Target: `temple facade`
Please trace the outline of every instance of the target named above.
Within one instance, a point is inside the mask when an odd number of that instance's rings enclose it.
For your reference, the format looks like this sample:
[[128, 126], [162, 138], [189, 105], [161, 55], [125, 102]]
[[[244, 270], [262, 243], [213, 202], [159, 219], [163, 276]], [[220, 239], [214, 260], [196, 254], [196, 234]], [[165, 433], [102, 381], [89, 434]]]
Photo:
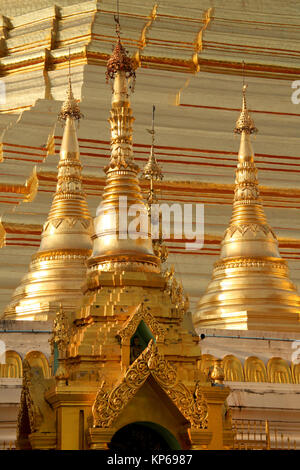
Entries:
[[[1, 168], [0, 275], [1, 339], [6, 345], [5, 363], [0, 365], [0, 443], [25, 448], [116, 448], [122, 444], [122, 429], [136, 436], [135, 430], [125, 426], [150, 419], [139, 414], [144, 399], [161, 403], [155, 419], [156, 426], [138, 430], [145, 439], [155, 438], [170, 448], [300, 448], [299, 401], [300, 372], [297, 353], [299, 346], [299, 275], [298, 178], [299, 118], [294, 81], [299, 78], [297, 30], [300, 16], [293, 2], [276, 1], [251, 2], [251, 7], [240, 0], [232, 2], [215, 1], [191, 2], [183, 14], [180, 2], [165, 0], [134, 5], [126, 1], [120, 3], [121, 39], [115, 57], [125, 46], [134, 68], [118, 74], [111, 61], [108, 76], [113, 86], [113, 99], [105, 82], [105, 70], [115, 42], [115, 1], [44, 0], [35, 1], [0, 1], [1, 24], [0, 85]], [[113, 220], [120, 194], [149, 210], [154, 181], [156, 196], [163, 203], [204, 204], [204, 246], [186, 249], [187, 234], [154, 243], [145, 236], [141, 242], [128, 243]], [[156, 171], [153, 149], [148, 133], [152, 104], [156, 106], [155, 156], [165, 177], [161, 179]], [[108, 396], [125, 392], [128, 402], [113, 415]], [[126, 88], [137, 76], [133, 101], [135, 121], [132, 141], [133, 118]], [[176, 400], [177, 383], [183, 390], [192, 408], [180, 408]], [[247, 97], [240, 108], [243, 78], [248, 85]], [[76, 431], [69, 441], [66, 435], [76, 414]], [[160, 364], [173, 379], [166, 384], [160, 373]], [[76, 403], [68, 416], [67, 402], [72, 394]], [[72, 81], [64, 98], [69, 67]], [[39, 412], [31, 415], [30, 396]], [[106, 123], [110, 108], [111, 139]], [[241, 111], [236, 127], [237, 137], [233, 137], [232, 129]], [[212, 411], [212, 400], [218, 401], [218, 411]], [[42, 389], [47, 400], [36, 399]], [[83, 386], [88, 399], [79, 398]], [[64, 128], [57, 120], [58, 113], [64, 119]], [[137, 377], [130, 387], [126, 387], [131, 376]], [[17, 416], [20, 410], [18, 441]], [[136, 376], [136, 366], [144, 372]], [[55, 422], [59, 423], [59, 439]]]

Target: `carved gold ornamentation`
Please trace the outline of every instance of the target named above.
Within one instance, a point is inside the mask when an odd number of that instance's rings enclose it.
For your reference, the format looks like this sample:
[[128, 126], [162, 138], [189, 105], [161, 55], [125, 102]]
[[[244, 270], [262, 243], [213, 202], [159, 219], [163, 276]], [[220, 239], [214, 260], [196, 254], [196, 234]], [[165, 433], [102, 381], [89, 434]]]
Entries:
[[267, 375], [265, 366], [262, 360], [256, 357], [252, 356], [246, 359], [244, 366], [245, 380], [251, 382], [267, 382]]
[[200, 417], [200, 421], [202, 422], [201, 428], [206, 429], [208, 426], [208, 409], [206, 400], [201, 390], [201, 386], [202, 386], [200, 382], [197, 382], [195, 389], [194, 395], [195, 403], [195, 407], [197, 415]]
[[246, 93], [247, 85], [243, 85], [243, 95], [242, 110], [235, 127], [234, 132], [240, 134], [244, 131], [250, 134], [259, 132], [258, 131], [256, 127], [255, 127], [253, 119], [251, 117], [247, 108], [246, 97]]
[[211, 373], [213, 369], [214, 363], [216, 359], [215, 357], [210, 354], [202, 354], [200, 360], [199, 366], [201, 373], [202, 377], [202, 381], [211, 381], [210, 376]]
[[164, 240], [160, 237], [158, 240], [153, 240], [153, 251], [156, 256], [161, 260], [161, 263], [165, 263], [167, 261], [169, 253], [169, 251], [166, 245], [165, 244]]
[[52, 251], [51, 249], [51, 251], [40, 253], [33, 255], [32, 260], [32, 265], [38, 264], [40, 261], [63, 260], [70, 260], [74, 259], [75, 260], [79, 259], [84, 260], [87, 258], [87, 251], [85, 250], [60, 250]]
[[243, 368], [241, 362], [238, 358], [233, 355], [228, 355], [223, 358], [223, 363], [225, 378], [226, 381], [244, 381], [244, 375]]
[[161, 168], [157, 162], [154, 152], [153, 143], [151, 147], [151, 149], [148, 161], [143, 170], [143, 178], [153, 180], [155, 181], [164, 179], [163, 178], [163, 176]]
[[[109, 272], [113, 271], [119, 273], [125, 271], [148, 272], [152, 272], [156, 273], [159, 272], [159, 267], [157, 266], [157, 262], [153, 261], [153, 262], [144, 260], [144, 262], [132, 261], [126, 260], [128, 261], [119, 261], [118, 262], [110, 261], [101, 264], [101, 271]], [[89, 268], [89, 274], [98, 270], [98, 266], [99, 265], [95, 264]], [[91, 281], [97, 282], [97, 280], [95, 279]], [[123, 257], [125, 258], [125, 254]]]
[[49, 228], [51, 231], [51, 227], [53, 227], [56, 229], [63, 224], [64, 224], [71, 228], [75, 226], [76, 224], [80, 224], [83, 228], [88, 229], [91, 225], [91, 220], [89, 219], [74, 217], [67, 217], [65, 218], [57, 218], [47, 221], [45, 225], [44, 226], [44, 234]]
[[58, 349], [61, 353], [66, 354], [67, 348], [69, 344], [71, 335], [71, 328], [68, 319], [63, 310], [62, 305], [60, 307], [53, 322], [53, 326], [52, 335], [49, 341], [53, 355], [54, 348], [54, 344], [57, 344]]
[[235, 259], [233, 258], [217, 261], [214, 266], [215, 268], [220, 270], [226, 268], [230, 269], [239, 268], [269, 268], [277, 270], [281, 270], [287, 273], [287, 267], [285, 259], [278, 259], [274, 260], [265, 258], [245, 258], [241, 257]]
[[219, 385], [223, 384], [225, 376], [223, 366], [222, 360], [220, 359], [216, 359], [214, 362], [213, 368], [210, 372], [209, 377], [211, 380], [213, 384], [219, 384]]
[[[38, 430], [41, 424], [42, 420], [42, 415], [38, 407], [34, 403], [32, 398], [31, 389], [32, 382], [31, 379], [31, 368], [27, 360], [23, 360], [23, 384], [21, 402], [24, 406], [26, 403], [30, 425], [31, 434], [32, 433]], [[18, 420], [18, 424], [21, 422], [21, 416]], [[20, 409], [20, 414], [25, 411]]]
[[300, 363], [296, 364], [292, 363], [291, 368], [292, 372], [293, 382], [296, 384], [300, 384]]
[[170, 266], [172, 267], [164, 272], [164, 275], [166, 282], [165, 292], [170, 296], [172, 302], [175, 306], [181, 316], [188, 311], [190, 305], [189, 303], [189, 299], [188, 295], [184, 293], [183, 287], [181, 281], [180, 283], [176, 280], [174, 266]]
[[267, 370], [269, 382], [274, 383], [292, 383], [292, 378], [290, 369], [286, 361], [283, 359], [279, 357], [272, 357], [268, 362], [267, 366]]
[[25, 435], [27, 437], [28, 431], [32, 431], [26, 428], [27, 422], [26, 417], [27, 419], [26, 413], [27, 405], [26, 400], [26, 396], [24, 388], [22, 388], [20, 399], [20, 403], [17, 418], [17, 426], [16, 433], [17, 441], [19, 441], [24, 438]]
[[54, 345], [56, 345], [58, 349], [58, 360], [59, 364], [57, 369], [55, 375], [56, 380], [65, 380], [69, 378], [69, 372], [66, 363], [66, 359], [72, 333], [73, 332], [67, 317], [64, 313], [61, 304], [60, 308], [55, 317], [53, 324], [52, 337], [48, 340], [51, 346], [51, 350], [52, 356], [54, 353]]
[[166, 262], [169, 252], [167, 246], [166, 246], [162, 236], [161, 219], [161, 213], [155, 206], [155, 213], [153, 209], [154, 205], [158, 203], [158, 199], [157, 194], [154, 188], [154, 182], [163, 180], [163, 174], [160, 166], [157, 162], [154, 151], [155, 137], [154, 121], [155, 107], [153, 104], [152, 123], [152, 129], [147, 131], [152, 135], [152, 143], [148, 161], [143, 170], [142, 174], [142, 178], [150, 181], [150, 187], [147, 193], [147, 206], [149, 218], [149, 222], [151, 226], [151, 233], [156, 233], [155, 224], [158, 229], [158, 239], [152, 239], [153, 252], [160, 260], [162, 264]]
[[271, 234], [275, 239], [276, 237], [273, 231], [269, 225], [265, 224], [246, 223], [248, 224], [231, 225], [226, 231], [224, 236], [229, 235], [229, 237], [231, 237], [238, 231], [243, 237], [249, 231], [253, 232], [255, 234], [259, 232], [260, 231], [264, 233], [266, 235]]
[[70, 67], [70, 61], [69, 63], [69, 80], [68, 84], [67, 95], [60, 112], [58, 116], [59, 120], [64, 121], [66, 121], [68, 117], [72, 117], [71, 118], [76, 120], [80, 120], [83, 116], [80, 110], [77, 100], [75, 100], [73, 93], [71, 84]]
[[142, 320], [146, 323], [156, 338], [157, 341], [162, 341], [165, 336], [165, 330], [160, 325], [155, 318], [151, 313], [151, 308], [146, 306], [142, 302], [137, 308], [135, 312], [133, 312], [122, 328], [118, 331], [117, 336], [120, 337], [122, 344], [125, 340], [129, 340], [135, 332], [139, 324]]
[[206, 408], [203, 404], [203, 396], [199, 397], [198, 389], [194, 396], [183, 383], [177, 382], [177, 374], [175, 369], [158, 353], [158, 349], [152, 339], [144, 351], [128, 369], [121, 383], [115, 387], [112, 391], [105, 390], [105, 385], [103, 382], [97, 393], [92, 409], [95, 427], [110, 427], [118, 416], [151, 374], [156, 381], [162, 388], [190, 423], [192, 427], [198, 428], [205, 428], [207, 424]]
[[122, 169], [131, 170], [137, 173], [139, 169], [138, 165], [134, 163], [133, 159], [132, 144], [132, 124], [134, 120], [131, 109], [117, 106], [112, 108], [109, 120], [111, 127], [111, 159], [109, 165], [104, 170], [106, 173], [110, 170], [118, 170]]
[[134, 68], [134, 64], [128, 55], [128, 54], [121, 42], [120, 35], [120, 26], [119, 19], [115, 16], [117, 38], [117, 42], [114, 49], [112, 54], [109, 59], [107, 63], [106, 78], [108, 83], [108, 79], [114, 80], [118, 72], [122, 72], [126, 74], [126, 78], [132, 77], [134, 81], [136, 76]]
[[152, 137], [152, 141], [150, 153], [148, 160], [143, 170], [142, 174], [142, 178], [150, 180], [151, 186], [150, 190], [154, 191], [153, 190], [153, 181], [161, 181], [163, 178], [163, 174], [161, 168], [156, 159], [155, 152], [154, 153], [155, 137], [154, 119], [155, 113], [155, 107], [153, 104], [152, 111], [152, 128], [147, 130]]

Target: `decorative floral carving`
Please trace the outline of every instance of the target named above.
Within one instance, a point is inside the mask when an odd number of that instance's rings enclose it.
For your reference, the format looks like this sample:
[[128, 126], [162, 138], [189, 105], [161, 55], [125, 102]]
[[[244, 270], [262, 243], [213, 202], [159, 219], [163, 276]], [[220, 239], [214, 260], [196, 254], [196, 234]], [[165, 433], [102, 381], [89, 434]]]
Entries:
[[110, 170], [122, 170], [120, 169], [131, 170], [138, 174], [139, 168], [133, 159], [132, 142], [132, 124], [134, 120], [131, 108], [121, 107], [113, 107], [110, 112], [111, 115], [109, 119], [111, 127], [111, 157], [109, 165], [103, 169], [106, 173]]
[[83, 116], [80, 111], [80, 109], [77, 100], [75, 100], [72, 89], [70, 76], [69, 74], [69, 79], [67, 92], [67, 96], [64, 103], [58, 116], [58, 119], [63, 122], [64, 120], [65, 122], [68, 117], [72, 117], [71, 118], [79, 121]]
[[45, 252], [37, 253], [34, 257], [32, 261], [32, 266], [33, 266], [37, 263], [42, 260], [44, 261], [49, 260], [72, 260], [70, 259], [76, 260], [81, 259], [85, 261], [90, 251], [91, 250], [73, 250], [69, 251], [57, 250], [55, 251], [49, 252]]
[[209, 373], [209, 377], [211, 380], [213, 384], [223, 384], [225, 376], [224, 373], [223, 364], [221, 359], [217, 359], [214, 361], [214, 365], [212, 369]]
[[258, 183], [257, 176], [257, 170], [254, 164], [255, 163], [244, 162], [238, 164], [238, 168], [236, 171], [236, 178], [235, 182], [236, 184], [249, 183], [256, 184]]
[[236, 172], [234, 201], [242, 203], [252, 203], [259, 202], [259, 192], [257, 176], [257, 170], [255, 166], [254, 162], [239, 162]]
[[254, 122], [250, 115], [248, 110], [247, 107], [246, 98], [246, 94], [247, 84], [243, 85], [243, 100], [241, 113], [236, 123], [236, 126], [234, 130], [235, 133], [240, 134], [244, 131], [248, 134], [257, 133], [258, 131], [254, 124]]
[[179, 284], [175, 277], [175, 271], [173, 265], [170, 269], [165, 271], [164, 275], [166, 282], [165, 292], [170, 295], [171, 300], [174, 305], [181, 315], [187, 312], [189, 308], [189, 299], [188, 295], [184, 293], [184, 291], [181, 281]]
[[136, 76], [135, 72], [132, 59], [128, 55], [126, 50], [122, 44], [120, 39], [119, 32], [118, 34], [117, 42], [112, 54], [109, 59], [107, 63], [106, 80], [108, 81], [109, 79], [113, 80], [118, 72], [125, 72], [126, 78], [133, 77], [134, 81]]
[[158, 240], [152, 240], [153, 251], [156, 256], [160, 259], [161, 263], [167, 262], [165, 261], [167, 260], [169, 253], [169, 251], [165, 243], [161, 236]]
[[49, 340], [52, 350], [53, 355], [54, 344], [56, 344], [58, 348], [59, 352], [66, 354], [65, 353], [68, 345], [70, 341], [71, 331], [68, 320], [62, 309], [62, 305], [61, 304], [59, 309], [53, 322], [53, 327], [52, 336]]
[[163, 340], [165, 335], [165, 331], [160, 325], [152, 314], [151, 315], [150, 307], [146, 307], [142, 302], [137, 308], [135, 312], [134, 311], [122, 328], [118, 331], [117, 336], [119, 336], [122, 342], [127, 339], [130, 339], [135, 332], [140, 322], [143, 320], [151, 330], [154, 335], [158, 341]]
[[184, 384], [177, 381], [176, 369], [167, 362], [158, 352], [157, 345], [151, 340], [145, 350], [128, 369], [122, 382], [115, 387], [111, 392], [105, 389], [105, 383], [102, 382], [94, 403], [92, 409], [95, 427], [110, 427], [117, 417], [151, 374], [156, 381], [170, 398], [193, 427], [198, 428], [203, 428], [207, 427], [207, 408], [199, 394], [198, 390], [194, 397]]
[[23, 386], [21, 394], [21, 404], [18, 417], [18, 429], [17, 433], [19, 436], [22, 432], [21, 428], [22, 422], [22, 418], [25, 411], [25, 407], [27, 407], [31, 433], [39, 429], [42, 421], [42, 416], [38, 406], [35, 405], [32, 399], [30, 391], [32, 379], [31, 378], [31, 368], [27, 360], [23, 360]]
[[196, 412], [199, 417], [198, 419], [202, 422], [202, 427], [207, 429], [208, 425], [208, 410], [207, 403], [200, 388], [200, 382], [197, 382], [194, 394], [195, 404], [195, 408]]
[[223, 260], [217, 261], [214, 266], [216, 269], [235, 268], [239, 267], [248, 268], [260, 268], [266, 266], [268, 266], [274, 269], [280, 269], [286, 271], [287, 269], [285, 260], [278, 260], [275, 262], [270, 260], [257, 258], [253, 259], [249, 258], [237, 258], [229, 261]]
[[[113, 260], [106, 263], [101, 264], [101, 271], [108, 271], [121, 272], [125, 270], [130, 270], [138, 272], [142, 271], [143, 272], [159, 272], [158, 266], [153, 262], [123, 261], [115, 261]], [[94, 270], [99, 271], [99, 266], [95, 262], [94, 266], [90, 266], [90, 271]], [[92, 281], [97, 282], [96, 278]]]
[[234, 198], [234, 202], [248, 200], [257, 201], [259, 197], [259, 191], [257, 186], [256, 185], [252, 185], [248, 183], [244, 183], [241, 185], [240, 183], [235, 189], [235, 193]]
[[254, 234], [258, 232], [262, 232], [266, 235], [270, 234], [275, 238], [277, 237], [276, 236], [271, 228], [268, 224], [246, 223], [242, 224], [236, 225], [230, 225], [226, 231], [225, 234], [225, 238], [228, 234], [230, 238], [231, 237], [238, 231], [243, 237], [247, 232], [248, 231], [252, 231]]

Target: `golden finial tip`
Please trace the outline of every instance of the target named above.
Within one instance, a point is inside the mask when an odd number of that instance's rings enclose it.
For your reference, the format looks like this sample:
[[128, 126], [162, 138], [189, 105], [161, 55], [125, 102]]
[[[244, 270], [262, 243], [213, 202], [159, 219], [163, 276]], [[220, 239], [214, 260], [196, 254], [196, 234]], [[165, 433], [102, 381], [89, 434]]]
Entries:
[[68, 116], [76, 120], [80, 120], [83, 116], [81, 112], [77, 101], [74, 97], [72, 89], [70, 77], [69, 78], [69, 85], [67, 91], [67, 95], [60, 112], [57, 118], [61, 121], [66, 121], [66, 120]]
[[120, 32], [120, 28], [119, 17], [115, 16], [116, 27], [117, 41], [112, 53], [107, 63], [106, 77], [106, 81], [108, 84], [109, 79], [113, 80], [118, 72], [125, 72], [126, 77], [128, 80], [131, 76], [133, 80], [131, 87], [131, 91], [133, 92], [135, 81], [136, 75], [133, 60], [128, 56], [128, 52], [124, 47], [121, 41]]
[[240, 134], [244, 131], [248, 134], [258, 133], [258, 129], [255, 126], [253, 119], [251, 117], [247, 107], [246, 100], [246, 92], [248, 85], [244, 84], [242, 89], [243, 93], [243, 97], [242, 108], [240, 115], [237, 121], [236, 120], [236, 125], [234, 129], [234, 133], [239, 134]]
[[154, 123], [154, 119], [155, 107], [153, 104], [152, 113], [152, 129], [147, 129], [147, 131], [151, 136], [152, 134], [152, 142], [151, 149], [148, 161], [143, 170], [142, 175], [143, 178], [155, 181], [158, 181], [163, 179], [163, 174], [160, 166], [157, 161], [154, 152], [155, 134]]
[[146, 164], [142, 173], [142, 177], [145, 179], [151, 179], [155, 181], [158, 181], [163, 179], [163, 174], [161, 169], [154, 155], [153, 151], [151, 151], [150, 154], [147, 164]]
[[131, 58], [128, 55], [126, 50], [122, 44], [119, 36], [117, 42], [115, 46], [112, 54], [109, 59], [107, 63], [107, 67], [106, 76], [107, 81], [110, 79], [114, 79], [117, 72], [122, 71], [126, 73], [127, 78], [131, 77], [135, 78], [135, 72]]

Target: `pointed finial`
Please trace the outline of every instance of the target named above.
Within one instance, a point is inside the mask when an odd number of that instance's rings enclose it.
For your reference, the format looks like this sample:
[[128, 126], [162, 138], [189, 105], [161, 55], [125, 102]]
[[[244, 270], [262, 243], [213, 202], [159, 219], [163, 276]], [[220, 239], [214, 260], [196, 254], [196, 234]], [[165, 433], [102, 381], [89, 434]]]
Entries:
[[119, 40], [120, 38], [120, 29], [119, 12], [119, 0], [117, 0], [117, 15], [114, 15], [114, 19], [116, 24], [116, 33]]
[[152, 112], [152, 128], [147, 130], [152, 137], [152, 142], [151, 149], [148, 161], [144, 168], [142, 175], [145, 179], [149, 179], [153, 181], [154, 180], [155, 181], [162, 180], [163, 178], [162, 170], [161, 169], [157, 162], [154, 152], [155, 134], [154, 124], [155, 110], [155, 105], [153, 105]]
[[[159, 235], [158, 239], [152, 239], [153, 252], [159, 257], [162, 264], [167, 260], [169, 252], [166, 246], [162, 237], [161, 220], [161, 214], [151, 213], [153, 204], [157, 204], [158, 200], [154, 187], [154, 181], [158, 181], [163, 179], [163, 174], [161, 169], [157, 162], [154, 152], [155, 134], [154, 122], [155, 112], [155, 105], [153, 105], [152, 110], [152, 128], [147, 130], [152, 137], [152, 142], [151, 149], [148, 161], [143, 170], [142, 175], [144, 179], [150, 180], [150, 187], [149, 191], [147, 195], [147, 205], [148, 211], [151, 216], [151, 224], [158, 225], [158, 231]], [[156, 230], [153, 231], [156, 233]]]
[[246, 96], [246, 91], [248, 86], [247, 84], [243, 84], [242, 92], [243, 94], [242, 108], [241, 113], [236, 123], [236, 125], [234, 131], [235, 133], [240, 134], [244, 131], [248, 134], [258, 133], [258, 129], [255, 126], [254, 122], [250, 115], [247, 107]]
[[72, 89], [71, 77], [70, 58], [70, 47], [69, 49], [69, 63], [68, 68], [69, 66], [68, 77], [68, 84], [67, 95], [60, 112], [58, 116], [58, 120], [63, 122], [66, 121], [66, 120], [68, 116], [74, 119], [79, 121], [83, 116], [80, 110], [77, 100], [75, 100]]
[[125, 72], [126, 77], [128, 80], [131, 76], [133, 78], [133, 82], [130, 88], [133, 93], [135, 81], [136, 76], [134, 68], [133, 63], [126, 50], [122, 44], [120, 36], [119, 6], [119, 4], [117, 1], [117, 15], [113, 16], [116, 24], [116, 28], [117, 42], [109, 59], [107, 63], [106, 77], [106, 81], [108, 84], [109, 79], [113, 81], [118, 71], [119, 72]]

